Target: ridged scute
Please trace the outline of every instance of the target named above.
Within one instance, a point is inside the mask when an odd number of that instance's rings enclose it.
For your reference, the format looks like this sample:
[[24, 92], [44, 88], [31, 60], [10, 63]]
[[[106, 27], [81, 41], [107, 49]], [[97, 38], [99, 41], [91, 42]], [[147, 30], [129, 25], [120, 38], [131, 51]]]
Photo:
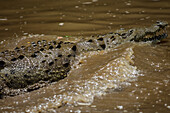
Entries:
[[66, 77], [71, 68], [76, 56], [83, 52], [92, 51], [98, 51], [103, 50], [108, 48], [112, 48], [117, 45], [120, 44], [132, 41], [138, 42], [141, 41], [154, 41], [152, 42], [159, 41], [163, 38], [167, 37], [167, 34], [163, 31], [167, 24], [166, 22], [157, 22], [157, 23], [147, 28], [136, 28], [128, 30], [123, 30], [125, 29], [118, 30], [113, 33], [109, 33], [104, 35], [92, 36], [88, 38], [85, 38], [81, 40], [76, 42], [56, 40], [51, 41], [41, 40], [36, 42], [32, 42], [29, 46], [22, 45], [24, 46], [14, 48], [14, 50], [7, 50], [0, 53], [0, 95], [10, 95], [9, 90], [6, 92], [5, 88], [13, 89], [21, 89], [25, 88], [27, 90], [33, 90], [38, 88], [42, 86], [41, 83], [48, 82], [46, 83], [57, 81]]

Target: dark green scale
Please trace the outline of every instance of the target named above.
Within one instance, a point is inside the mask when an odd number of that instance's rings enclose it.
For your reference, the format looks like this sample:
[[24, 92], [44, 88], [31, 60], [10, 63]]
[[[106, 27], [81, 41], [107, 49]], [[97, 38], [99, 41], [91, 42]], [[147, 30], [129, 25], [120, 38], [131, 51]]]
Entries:
[[[23, 50], [20, 50], [22, 55], [13, 57], [10, 59], [14, 66], [20, 65], [16, 63], [20, 62], [19, 63], [26, 60], [25, 57], [26, 57], [31, 61], [38, 60], [40, 60], [36, 58], [40, 56], [44, 58], [44, 60], [40, 61], [40, 65], [38, 66], [36, 66], [32, 64], [29, 64], [32, 66], [28, 66], [29, 68], [24, 71], [18, 72], [16, 68], [12, 69], [17, 72], [10, 73], [8, 72], [5, 74], [9, 75], [4, 78], [9, 81], [5, 81], [8, 87], [13, 88], [23, 88], [38, 82], [42, 80], [45, 81], [54, 82], [52, 81], [57, 81], [66, 77], [70, 69], [70, 59], [74, 59], [72, 58], [75, 57], [76, 51], [75, 45], [68, 42], [64, 43], [59, 42], [58, 45], [59, 43], [61, 47], [59, 48], [55, 48], [56, 42], [50, 42], [50, 43], [46, 45], [47, 44], [43, 42], [43, 43], [45, 46], [44, 50], [41, 52], [44, 52], [44, 57], [40, 52], [36, 52], [39, 50], [38, 46], [31, 46], [33, 45], [24, 48]], [[53, 51], [55, 54], [55, 51], [58, 51], [56, 55], [56, 56], [53, 57], [56, 59], [52, 59], [49, 57], [51, 56]], [[23, 55], [24, 49], [27, 52]], [[17, 52], [18, 50], [21, 48], [17, 48]], [[37, 67], [40, 67], [40, 69], [37, 69]], [[71, 47], [73, 48], [69, 50], [68, 48], [72, 48]]]

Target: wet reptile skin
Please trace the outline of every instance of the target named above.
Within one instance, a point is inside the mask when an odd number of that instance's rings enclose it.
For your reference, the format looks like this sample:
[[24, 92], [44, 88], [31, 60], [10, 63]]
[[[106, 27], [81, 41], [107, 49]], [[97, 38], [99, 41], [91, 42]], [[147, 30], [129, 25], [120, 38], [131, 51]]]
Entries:
[[57, 81], [66, 77], [67, 77], [67, 74], [71, 68], [71, 65], [74, 60], [76, 56], [83, 52], [90, 51], [103, 50], [107, 48], [111, 48], [116, 45], [131, 41], [135, 42], [148, 41], [157, 42], [162, 39], [167, 37], [167, 33], [164, 30], [167, 25], [167, 22], [162, 22], [160, 21], [147, 28], [136, 28], [128, 30], [118, 30], [113, 33], [105, 34], [106, 35], [92, 36], [77, 42], [65, 42], [57, 40], [48, 42], [45, 40], [30, 43], [30, 46], [26, 46], [17, 47], [13, 50], [7, 50], [0, 53], [0, 96], [7, 95], [16, 95], [21, 92], [25, 92], [34, 90], [44, 86], [46, 83], [50, 83], [54, 81]]

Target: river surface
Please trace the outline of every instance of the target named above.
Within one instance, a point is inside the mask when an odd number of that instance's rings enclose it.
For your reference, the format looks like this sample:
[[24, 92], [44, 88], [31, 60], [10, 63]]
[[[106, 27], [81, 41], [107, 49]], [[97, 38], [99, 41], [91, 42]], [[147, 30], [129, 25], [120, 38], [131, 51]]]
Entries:
[[[98, 52], [90, 52], [82, 54], [78, 57], [68, 77], [60, 81], [47, 86], [38, 90], [14, 97], [9, 97], [0, 100], [0, 112], [20, 112], [24, 111], [29, 112], [59, 112], [63, 113], [68, 112], [79, 113], [83, 112], [92, 113], [130, 113], [169, 113], [170, 111], [170, 62], [170, 37], [155, 45], [147, 43], [125, 43], [109, 50]], [[154, 23], [158, 20], [163, 20], [170, 23], [170, 0], [0, 0], [0, 51], [7, 49], [12, 49], [16, 46], [25, 45], [32, 41], [43, 39], [51, 40], [63, 37], [68, 39], [72, 36], [79, 37], [86, 37], [94, 35], [109, 33], [121, 28], [129, 29], [135, 27], [141, 27], [148, 26]], [[168, 26], [167, 31], [170, 36], [170, 30]]]

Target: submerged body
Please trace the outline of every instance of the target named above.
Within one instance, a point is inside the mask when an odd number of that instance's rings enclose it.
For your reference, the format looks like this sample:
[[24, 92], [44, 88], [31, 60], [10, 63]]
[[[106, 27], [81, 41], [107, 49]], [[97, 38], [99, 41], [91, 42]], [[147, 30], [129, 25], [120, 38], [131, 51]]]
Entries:
[[21, 48], [16, 47], [14, 51], [5, 51], [0, 53], [0, 96], [7, 95], [16, 95], [21, 92], [25, 92], [34, 90], [44, 86], [48, 83], [62, 79], [66, 77], [71, 68], [76, 56], [83, 52], [90, 51], [98, 51], [103, 50], [107, 48], [111, 48], [119, 44], [125, 43], [131, 41], [138, 42], [145, 41], [149, 41], [156, 42], [168, 36], [164, 30], [167, 25], [167, 22], [158, 22], [148, 28], [141, 28], [131, 29], [127, 31], [123, 30], [119, 30], [105, 35], [93, 36], [86, 39], [83, 39], [77, 42], [67, 42], [56, 40], [58, 41], [52, 41], [48, 42], [44, 40], [40, 41], [34, 42], [29, 46], [25, 47], [25, 46], [19, 47]]

